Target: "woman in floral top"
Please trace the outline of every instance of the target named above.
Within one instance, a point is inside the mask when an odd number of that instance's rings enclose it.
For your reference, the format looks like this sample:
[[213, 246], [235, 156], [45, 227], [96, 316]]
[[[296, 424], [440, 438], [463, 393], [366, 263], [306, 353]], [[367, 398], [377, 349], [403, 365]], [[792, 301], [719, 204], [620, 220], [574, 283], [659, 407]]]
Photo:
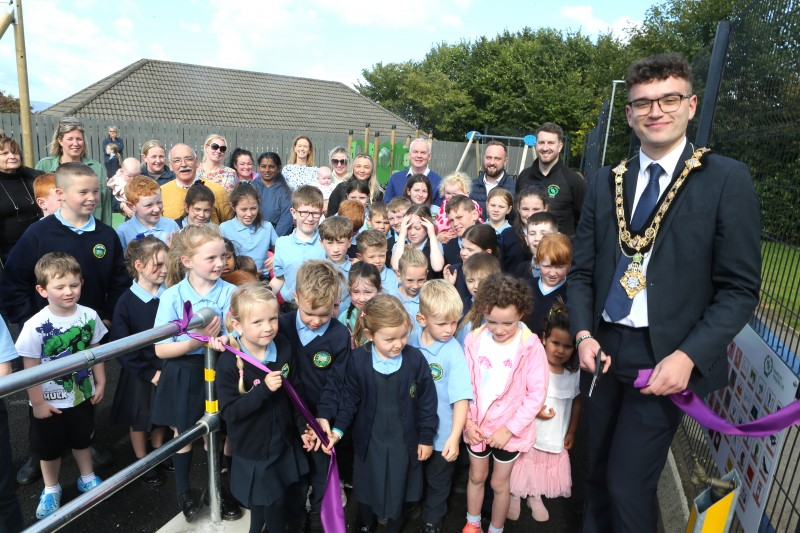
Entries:
[[204, 153], [202, 161], [197, 171], [197, 179], [205, 181], [210, 180], [222, 186], [226, 192], [230, 193], [237, 183], [235, 170], [229, 167], [223, 165], [223, 159], [228, 147], [225, 138], [220, 135], [214, 134], [208, 137], [205, 142], [203, 151]]
[[316, 180], [317, 168], [315, 164], [315, 158], [313, 145], [310, 138], [304, 135], [300, 135], [294, 139], [288, 163], [282, 168], [282, 174], [293, 191], [301, 186], [313, 184]]

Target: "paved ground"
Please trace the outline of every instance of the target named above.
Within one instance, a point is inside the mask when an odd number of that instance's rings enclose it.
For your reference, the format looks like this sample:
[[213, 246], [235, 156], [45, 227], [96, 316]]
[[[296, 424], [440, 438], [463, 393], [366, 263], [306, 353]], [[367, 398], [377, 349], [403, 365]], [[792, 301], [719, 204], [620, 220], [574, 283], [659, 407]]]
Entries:
[[[159, 489], [150, 489], [137, 482], [125, 488], [114, 497], [101, 504], [61, 531], [76, 533], [95, 532], [156, 532], [179, 512], [174, 490], [174, 482], [169, 474], [167, 482]], [[106, 398], [97, 408], [97, 442], [114, 452], [115, 462], [110, 468], [97, 470], [101, 477], [110, 476], [134, 460], [126, 429], [110, 425], [110, 409], [113, 393], [118, 375], [118, 365], [113, 361], [108, 365], [109, 385]], [[527, 507], [523, 506], [520, 521], [507, 523], [506, 532], [573, 532], [580, 529], [580, 516], [572, 511], [573, 503], [565, 498], [547, 502], [551, 517], [548, 523], [541, 524], [534, 522]], [[10, 420], [13, 460], [15, 471], [22, 463], [27, 453], [28, 438], [27, 397], [22, 393], [6, 398]], [[27, 526], [35, 522], [34, 512], [43, 485], [40, 480], [33, 484], [19, 487], [17, 492]], [[463, 526], [466, 509], [465, 496], [453, 492], [449, 504], [449, 511], [442, 528], [442, 532], [459, 532]], [[67, 502], [79, 496], [75, 483], [78, 469], [70, 456], [63, 461], [61, 480], [64, 493], [62, 501]], [[202, 446], [197, 444], [194, 451], [193, 484], [198, 487], [205, 486]], [[355, 519], [355, 501], [347, 505], [348, 526]], [[405, 532], [418, 531], [418, 523], [408, 523]]]

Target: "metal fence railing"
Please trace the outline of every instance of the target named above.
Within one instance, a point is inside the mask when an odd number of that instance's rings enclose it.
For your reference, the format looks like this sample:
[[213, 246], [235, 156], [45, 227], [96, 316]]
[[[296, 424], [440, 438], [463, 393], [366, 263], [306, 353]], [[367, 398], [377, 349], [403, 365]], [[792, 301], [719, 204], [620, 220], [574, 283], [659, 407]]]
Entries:
[[[27, 529], [27, 533], [49, 532], [58, 530], [107, 499], [180, 450], [203, 436], [208, 435], [209, 504], [212, 522], [221, 523], [220, 498], [220, 471], [218, 461], [219, 442], [217, 437], [220, 424], [219, 412], [207, 412], [192, 428], [185, 431], [159, 448], [105, 480], [97, 487], [62, 506], [53, 514], [37, 522]], [[79, 370], [86, 370], [99, 363], [109, 361], [129, 352], [175, 335], [180, 330], [177, 324], [167, 324], [87, 350], [51, 361], [44, 365], [38, 365], [0, 378], [0, 399], [33, 386]], [[197, 311], [189, 323], [188, 329], [198, 329], [208, 324], [216, 314], [208, 307]], [[214, 381], [206, 381], [206, 406], [215, 405], [216, 389]], [[205, 358], [205, 368], [212, 369], [216, 366], [216, 352], [207, 347]]]
[[[800, 43], [797, 39], [797, 29], [800, 25], [800, 0], [747, 0], [737, 4], [731, 21], [727, 53], [716, 59], [710, 46], [693, 58], [696, 92], [705, 103], [705, 92], [716, 88], [703, 85], [714, 69], [721, 70], [723, 74], [710, 124], [693, 124], [700, 135], [704, 126], [710, 126], [709, 146], [714, 150], [745, 162], [750, 168], [761, 205], [762, 253], [762, 282], [760, 302], [750, 322], [751, 326], [796, 375], [800, 375], [800, 363], [797, 356], [800, 345], [800, 179], [800, 96], [797, 66], [800, 62]], [[796, 426], [787, 430], [759, 531], [800, 531], [800, 430]], [[694, 421], [685, 416], [677, 441], [680, 445], [675, 448], [687, 463], [697, 460], [712, 477], [720, 475], [707, 444], [704, 430]], [[735, 518], [730, 531], [744, 531], [741, 523]], [[703, 490], [704, 486], [696, 486], [694, 494], [687, 494], [690, 500]]]

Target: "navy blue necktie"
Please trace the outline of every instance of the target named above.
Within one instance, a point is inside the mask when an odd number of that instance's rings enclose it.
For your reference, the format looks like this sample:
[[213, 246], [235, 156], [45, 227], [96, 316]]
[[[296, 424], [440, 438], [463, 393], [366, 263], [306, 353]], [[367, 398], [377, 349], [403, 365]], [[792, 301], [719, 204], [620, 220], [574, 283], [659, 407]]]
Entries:
[[[621, 253], [612, 279], [612, 283], [604, 305], [610, 319], [615, 322], [629, 315], [632, 307], [633, 299], [628, 296], [620, 281], [631, 263], [632, 259]], [[651, 163], [648, 168], [649, 181], [640, 198], [631, 220], [630, 227], [632, 231], [640, 231], [652, 213], [658, 201], [660, 193], [659, 180], [664, 171], [658, 163]]]

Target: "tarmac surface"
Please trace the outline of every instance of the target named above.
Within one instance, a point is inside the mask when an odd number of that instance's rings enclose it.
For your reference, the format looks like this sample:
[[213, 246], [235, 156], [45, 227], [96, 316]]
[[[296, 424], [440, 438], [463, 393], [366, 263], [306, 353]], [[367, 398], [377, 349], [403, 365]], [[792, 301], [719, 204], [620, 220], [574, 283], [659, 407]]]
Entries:
[[[167, 473], [164, 485], [155, 489], [146, 487], [138, 480], [60, 530], [72, 533], [99, 532], [156, 532], [176, 516], [179, 511], [172, 474]], [[96, 410], [96, 442], [113, 453], [114, 461], [110, 467], [98, 469], [97, 474], [102, 478], [109, 477], [135, 460], [126, 428], [110, 424], [110, 410], [119, 372], [119, 364], [113, 361], [107, 364], [108, 383], [105, 397]], [[537, 532], [562, 533], [580, 531], [581, 516], [572, 509], [580, 509], [575, 493], [571, 499], [562, 498], [545, 501], [551, 517], [547, 523], [534, 522], [527, 506], [523, 503], [519, 521], [506, 521], [506, 533]], [[19, 393], [4, 399], [8, 408], [14, 469], [15, 474], [28, 454], [28, 406], [26, 393]], [[33, 483], [18, 487], [17, 493], [27, 528], [36, 522], [35, 511], [43, 485], [40, 479]], [[460, 532], [465, 522], [466, 496], [452, 491], [449, 503], [449, 510], [440, 530], [444, 533]], [[76, 485], [77, 468], [70, 454], [63, 459], [60, 479], [63, 492], [62, 504], [71, 501], [79, 495]], [[202, 488], [206, 486], [206, 469], [201, 441], [195, 444], [192, 472], [192, 487]], [[351, 497], [346, 508], [348, 531], [355, 531], [356, 502]], [[213, 531], [248, 531], [242, 520], [214, 527]], [[582, 479], [579, 464], [580, 449], [572, 453], [573, 479]], [[420, 531], [421, 525], [417, 520], [410, 520], [404, 529], [405, 533]], [[484, 519], [484, 531], [488, 526], [488, 520]]]

